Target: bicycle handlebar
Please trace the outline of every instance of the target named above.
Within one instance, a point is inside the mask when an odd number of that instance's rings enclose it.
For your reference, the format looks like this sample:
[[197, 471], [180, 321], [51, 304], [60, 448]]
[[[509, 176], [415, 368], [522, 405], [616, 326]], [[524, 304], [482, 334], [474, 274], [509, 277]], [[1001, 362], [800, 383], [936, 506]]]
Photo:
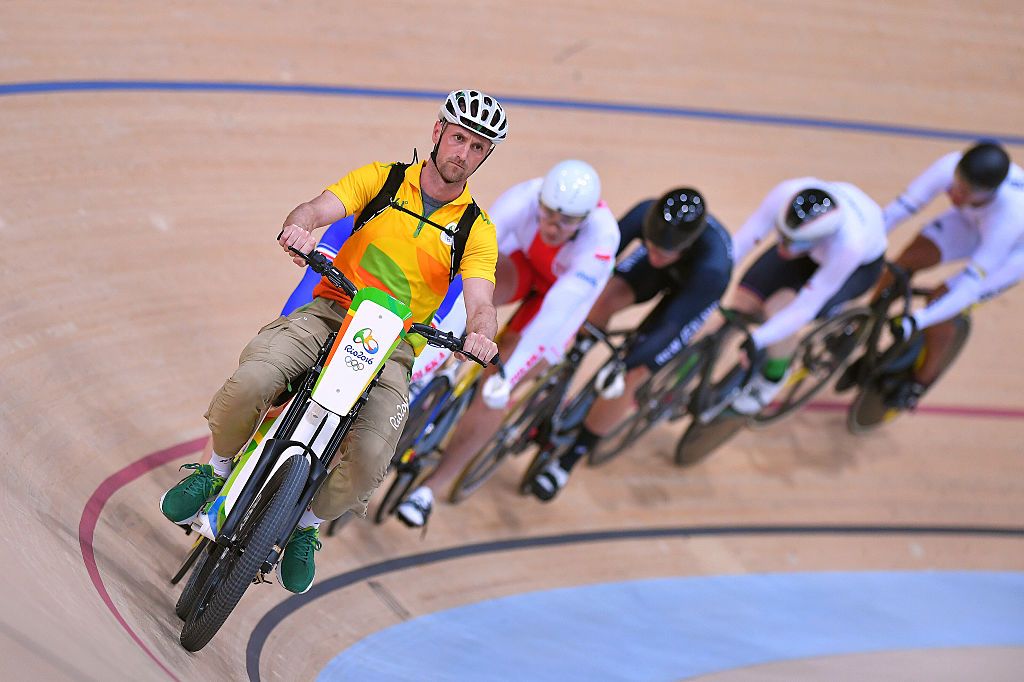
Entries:
[[461, 353], [471, 360], [485, 367], [489, 365], [497, 366], [501, 372], [504, 368], [497, 353], [489, 362], [463, 350], [464, 338], [457, 336], [451, 332], [445, 332], [425, 324], [419, 323], [413, 323], [408, 331], [421, 335], [427, 340], [428, 344]]
[[[428, 325], [417, 323], [413, 323], [410, 328], [411, 332], [419, 334], [425, 338], [428, 344], [461, 353], [473, 361], [485, 367], [489, 364], [496, 365], [503, 371], [501, 360], [497, 354], [491, 359], [489, 363], [471, 354], [464, 351], [462, 346], [464, 339], [456, 336], [450, 332], [442, 332]], [[326, 278], [350, 297], [354, 297], [358, 293], [358, 289], [328, 258], [318, 251], [314, 250], [307, 254], [303, 253], [292, 247], [287, 247], [290, 252], [306, 261], [309, 267]]]

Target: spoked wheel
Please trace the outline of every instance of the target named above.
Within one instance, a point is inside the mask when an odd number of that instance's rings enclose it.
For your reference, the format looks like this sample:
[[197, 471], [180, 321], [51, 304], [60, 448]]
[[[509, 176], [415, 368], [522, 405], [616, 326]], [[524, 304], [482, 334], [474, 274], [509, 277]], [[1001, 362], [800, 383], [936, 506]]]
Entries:
[[[437, 376], [432, 379], [410, 406], [410, 413], [396, 449], [396, 459], [400, 457], [410, 449], [415, 447], [433, 418], [436, 417], [438, 404], [448, 395], [450, 383], [447, 376]], [[392, 462], [397, 465], [397, 461]]]
[[204, 564], [212, 561], [213, 565], [205, 580], [196, 585], [196, 597], [192, 608], [188, 613], [180, 638], [181, 645], [188, 651], [197, 651], [205, 646], [218, 631], [239, 601], [243, 593], [256, 578], [276, 543], [285, 531], [308, 477], [309, 463], [303, 455], [293, 455], [283, 463], [245, 514], [239, 529], [239, 542], [236, 548], [217, 548], [221, 551], [206, 555]]
[[[886, 400], [894, 388], [903, 380], [909, 380], [912, 370], [905, 370], [901, 376], [886, 375], [871, 377], [859, 391], [847, 414], [847, 426], [850, 433], [859, 434], [868, 432], [896, 418], [903, 411], [898, 408], [886, 405]], [[947, 354], [942, 368], [936, 381], [944, 375], [965, 346], [970, 330], [970, 322], [968, 317], [961, 317], [956, 320], [956, 334]]]
[[702, 424], [695, 416], [686, 431], [678, 442], [675, 455], [675, 463], [680, 466], [691, 466], [705, 459], [724, 443], [745, 427], [750, 418], [745, 415], [741, 415], [728, 408], [707, 424]]
[[193, 544], [186, 558], [179, 569], [171, 579], [170, 581], [172, 585], [177, 585], [195, 563], [201, 554], [209, 540], [200, 534]]
[[790, 375], [778, 398], [752, 418], [751, 425], [767, 425], [780, 420], [802, 406], [827, 385], [829, 381], [844, 364], [858, 346], [871, 320], [871, 313], [867, 308], [849, 310], [821, 323], [804, 337], [796, 350]]
[[700, 361], [700, 349], [692, 346], [657, 372], [637, 390], [635, 395], [637, 406], [634, 412], [621, 421], [611, 432], [604, 436], [588, 455], [588, 466], [599, 466], [616, 457], [658, 423], [668, 418], [674, 418], [684, 411], [692, 389], [699, 377]]
[[559, 393], [555, 385], [549, 384], [539, 389], [523, 402], [506, 417], [491, 443], [478, 452], [460, 474], [453, 485], [449, 498], [450, 503], [458, 503], [473, 493], [490, 478], [507, 455], [517, 453], [526, 448], [529, 444], [535, 428], [541, 420], [548, 418], [557, 406], [554, 402], [558, 399]]
[[395, 512], [397, 507], [410, 491], [418, 475], [418, 471], [414, 466], [400, 465], [395, 471], [394, 479], [378, 505], [373, 517], [374, 523], [380, 524]]

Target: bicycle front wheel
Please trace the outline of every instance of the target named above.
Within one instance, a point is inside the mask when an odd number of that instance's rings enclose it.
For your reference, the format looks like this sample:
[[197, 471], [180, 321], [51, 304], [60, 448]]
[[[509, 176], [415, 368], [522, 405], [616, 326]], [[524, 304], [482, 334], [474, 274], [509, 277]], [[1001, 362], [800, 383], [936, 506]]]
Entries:
[[493, 474], [506, 456], [520, 452], [529, 444], [535, 428], [541, 419], [546, 419], [554, 410], [556, 405], [552, 403], [560, 396], [553, 385], [545, 385], [524, 400], [506, 417], [491, 443], [478, 452], [460, 474], [453, 485], [449, 498], [452, 504], [462, 501], [482, 486]]
[[795, 353], [790, 375], [778, 398], [752, 418], [751, 425], [767, 425], [781, 420], [808, 402], [827, 385], [830, 380], [846, 362], [856, 349], [871, 320], [871, 313], [866, 307], [846, 311], [818, 325], [802, 339]]
[[237, 604], [244, 592], [257, 576], [270, 555], [275, 544], [285, 531], [308, 478], [309, 462], [303, 455], [293, 455], [284, 462], [251, 506], [241, 524], [239, 549], [225, 548], [221, 556], [222, 561], [226, 559], [230, 564], [223, 573], [214, 571], [210, 576], [220, 579], [207, 581], [185, 623], [179, 640], [185, 649], [193, 652], [202, 649], [219, 630]]

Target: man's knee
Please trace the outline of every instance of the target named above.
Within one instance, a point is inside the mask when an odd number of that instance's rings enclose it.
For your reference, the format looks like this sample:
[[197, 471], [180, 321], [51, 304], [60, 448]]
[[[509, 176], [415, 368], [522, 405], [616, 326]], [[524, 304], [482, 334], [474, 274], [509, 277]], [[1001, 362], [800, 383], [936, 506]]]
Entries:
[[215, 451], [226, 456], [233, 454], [244, 445], [244, 441], [252, 432], [261, 414], [267, 409], [278, 394], [283, 391], [287, 381], [282, 372], [272, 365], [263, 362], [252, 361], [242, 363], [235, 372], [222, 386], [212, 398], [206, 416], [215, 440]]

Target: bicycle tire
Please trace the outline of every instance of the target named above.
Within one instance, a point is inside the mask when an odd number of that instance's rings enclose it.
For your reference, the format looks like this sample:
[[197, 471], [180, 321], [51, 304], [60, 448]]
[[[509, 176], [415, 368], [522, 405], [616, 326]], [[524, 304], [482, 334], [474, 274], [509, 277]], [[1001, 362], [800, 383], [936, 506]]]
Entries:
[[[290, 520], [309, 476], [309, 461], [302, 455], [293, 455], [284, 462], [247, 512], [239, 529], [240, 536], [244, 538], [244, 551], [233, 561], [219, 584], [208, 586], [204, 596], [206, 603], [198, 601], [186, 620], [180, 636], [180, 643], [186, 650], [194, 652], [203, 648], [217, 633], [231, 613], [246, 590], [257, 576], [279, 538], [284, 534], [286, 525]], [[232, 550], [226, 548], [224, 554], [233, 554]]]
[[677, 466], [692, 466], [706, 459], [722, 445], [743, 429], [749, 420], [747, 416], [737, 414], [728, 408], [708, 424], [702, 424], [698, 419], [694, 418], [680, 439], [677, 444], [674, 460]]
[[433, 378], [418, 396], [410, 408], [410, 413], [398, 443], [392, 465], [398, 464], [396, 460], [408, 450], [415, 447], [429, 425], [429, 421], [440, 400], [444, 398], [449, 389], [449, 379], [444, 376], [438, 376]]
[[[803, 337], [794, 354], [794, 360], [799, 359], [780, 395], [781, 399], [774, 401], [751, 419], [751, 426], [765, 426], [778, 422], [804, 405], [820, 392], [843, 366], [859, 345], [872, 318], [870, 310], [865, 308], [855, 308], [841, 313], [830, 319], [823, 321]], [[833, 337], [834, 348], [830, 347], [829, 336], [839, 333], [838, 339]]]
[[200, 587], [204, 585], [208, 579], [210, 573], [217, 565], [220, 556], [211, 559], [211, 554], [218, 554], [224, 550], [220, 546], [213, 545], [209, 539], [204, 537], [203, 550], [198, 557], [191, 573], [175, 605], [175, 613], [182, 621], [186, 620], [199, 596]]
[[530, 432], [539, 419], [552, 412], [556, 406], [547, 404], [555, 392], [545, 385], [539, 389], [504, 420], [491, 444], [478, 452], [462, 470], [453, 485], [449, 497], [449, 502], [455, 504], [462, 501], [479, 489], [493, 474], [507, 455], [521, 451], [528, 445]]

